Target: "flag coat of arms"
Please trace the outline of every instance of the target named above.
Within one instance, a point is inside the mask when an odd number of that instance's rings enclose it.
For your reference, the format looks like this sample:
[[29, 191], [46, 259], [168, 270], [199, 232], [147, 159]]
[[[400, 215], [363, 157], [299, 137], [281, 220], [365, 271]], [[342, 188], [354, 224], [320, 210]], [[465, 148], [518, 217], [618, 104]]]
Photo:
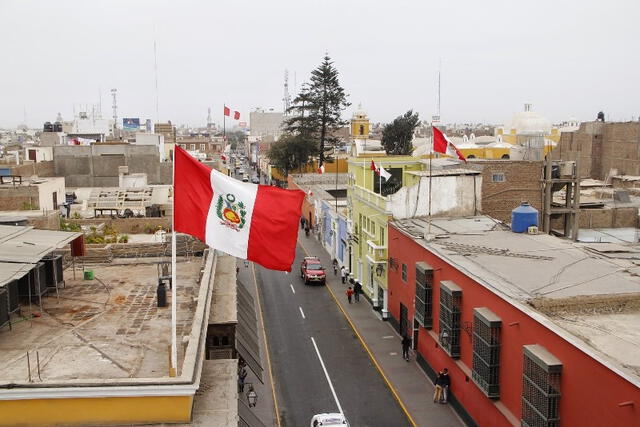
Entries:
[[176, 231], [192, 235], [203, 241], [208, 245], [236, 257], [253, 261], [269, 269], [290, 271], [294, 259], [301, 208], [305, 193], [299, 190], [286, 190], [274, 187], [241, 182], [218, 171], [209, 168], [196, 160], [180, 147], [176, 147], [176, 157], [174, 181], [174, 226]]

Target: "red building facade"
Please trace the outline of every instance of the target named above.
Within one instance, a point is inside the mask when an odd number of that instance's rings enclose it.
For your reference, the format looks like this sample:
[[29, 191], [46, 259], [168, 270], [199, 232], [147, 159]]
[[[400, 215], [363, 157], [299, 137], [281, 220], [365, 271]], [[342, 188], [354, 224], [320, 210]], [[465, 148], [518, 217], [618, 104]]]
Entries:
[[[636, 384], [592, 356], [581, 341], [557, 326], [539, 312], [490, 289], [429, 249], [424, 239], [417, 240], [392, 221], [388, 229], [389, 255], [388, 283], [390, 320], [398, 330], [413, 336], [419, 363], [433, 379], [437, 370], [449, 368], [452, 397], [449, 402], [470, 425], [495, 426], [527, 425], [546, 426], [640, 426], [640, 390]], [[420, 299], [416, 300], [417, 280]]]

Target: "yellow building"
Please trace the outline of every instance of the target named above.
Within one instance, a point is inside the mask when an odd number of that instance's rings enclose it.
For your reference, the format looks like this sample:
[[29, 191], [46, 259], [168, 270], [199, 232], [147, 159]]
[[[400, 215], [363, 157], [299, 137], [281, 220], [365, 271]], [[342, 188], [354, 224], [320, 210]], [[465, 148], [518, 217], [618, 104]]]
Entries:
[[[422, 170], [423, 165], [419, 158], [411, 156], [388, 156], [383, 152], [376, 153], [365, 152], [358, 156], [350, 158], [348, 164], [349, 182], [347, 196], [348, 200], [350, 223], [349, 228], [351, 249], [350, 250], [349, 270], [354, 278], [362, 284], [364, 294], [371, 302], [374, 308], [381, 311], [383, 318], [388, 316], [387, 275], [387, 222], [392, 216], [390, 196], [406, 184], [410, 179], [406, 172]], [[383, 167], [393, 176], [386, 182], [370, 168], [372, 159], [378, 167]], [[379, 193], [382, 186], [382, 194]]]
[[362, 105], [360, 104], [357, 111], [353, 113], [351, 121], [351, 137], [355, 139], [369, 139], [370, 123], [366, 112], [362, 109]]

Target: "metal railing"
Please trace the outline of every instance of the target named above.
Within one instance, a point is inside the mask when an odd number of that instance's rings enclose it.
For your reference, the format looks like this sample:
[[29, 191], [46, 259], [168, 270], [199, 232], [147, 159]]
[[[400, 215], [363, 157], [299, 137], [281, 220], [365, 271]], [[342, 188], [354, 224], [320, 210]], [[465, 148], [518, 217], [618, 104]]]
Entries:
[[390, 196], [382, 196], [372, 191], [358, 186], [353, 186], [353, 194], [357, 199], [370, 205], [386, 213], [391, 213]]

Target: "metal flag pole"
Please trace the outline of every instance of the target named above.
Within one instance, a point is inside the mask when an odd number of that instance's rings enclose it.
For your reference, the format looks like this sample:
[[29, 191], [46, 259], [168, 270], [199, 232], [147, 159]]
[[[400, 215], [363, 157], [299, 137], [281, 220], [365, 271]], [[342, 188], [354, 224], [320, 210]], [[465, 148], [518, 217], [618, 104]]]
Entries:
[[431, 149], [429, 155], [429, 183], [428, 212], [428, 228], [427, 239], [430, 234], [431, 230], [431, 211], [432, 189], [432, 158], [434, 154], [434, 137], [433, 126], [432, 128], [432, 140]]
[[171, 347], [171, 364], [169, 372], [170, 377], [175, 377], [177, 374], [177, 328], [176, 324], [177, 320], [177, 290], [176, 247], [175, 214], [176, 187], [175, 184], [175, 171], [177, 158], [175, 148], [174, 151], [172, 170], [173, 196], [172, 224], [171, 249], [171, 323], [171, 332], [172, 336]]

